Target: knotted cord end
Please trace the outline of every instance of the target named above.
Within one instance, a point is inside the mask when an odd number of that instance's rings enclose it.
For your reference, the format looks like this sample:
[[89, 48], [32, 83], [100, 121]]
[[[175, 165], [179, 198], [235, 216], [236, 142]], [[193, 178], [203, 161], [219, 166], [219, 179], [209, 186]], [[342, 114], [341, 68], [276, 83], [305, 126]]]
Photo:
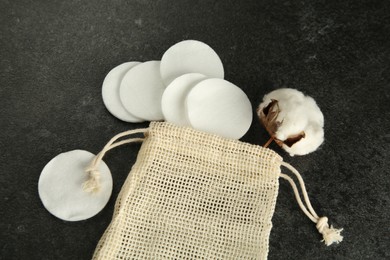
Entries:
[[329, 227], [328, 221], [328, 217], [322, 217], [318, 219], [317, 224], [316, 226], [318, 231], [323, 235], [323, 240], [320, 242], [324, 242], [328, 247], [334, 243], [338, 243], [342, 242], [343, 238], [342, 234], [340, 233], [344, 230], [342, 229], [337, 229], [332, 226]]
[[89, 176], [88, 180], [83, 183], [82, 187], [85, 192], [94, 193], [95, 193], [99, 192], [100, 188], [100, 172], [95, 168], [89, 168], [85, 170], [87, 172]]
[[109, 141], [99, 153], [92, 161], [90, 165], [86, 170], [86, 172], [88, 175], [88, 180], [83, 183], [82, 187], [85, 192], [94, 193], [100, 192], [101, 187], [100, 178], [101, 175], [98, 169], [99, 165], [102, 161], [102, 159], [106, 152], [114, 148], [124, 144], [135, 142], [143, 141], [143, 138], [132, 138], [116, 142], [119, 138], [137, 133], [143, 133], [146, 135], [148, 132], [148, 127], [143, 129], [129, 130], [116, 135]]

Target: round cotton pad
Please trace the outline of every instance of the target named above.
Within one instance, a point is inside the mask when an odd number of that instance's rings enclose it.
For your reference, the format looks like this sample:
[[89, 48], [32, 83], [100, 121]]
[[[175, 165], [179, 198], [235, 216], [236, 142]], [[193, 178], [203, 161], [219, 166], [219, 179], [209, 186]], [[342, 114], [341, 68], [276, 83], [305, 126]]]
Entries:
[[248, 130], [252, 121], [252, 109], [250, 101], [244, 92], [239, 88], [233, 84], [222, 79], [207, 79], [194, 86], [187, 96], [186, 103], [188, 118], [193, 128], [203, 131], [220, 135], [227, 138], [238, 139], [242, 137]]
[[124, 107], [127, 111], [135, 116], [149, 121], [158, 120], [162, 120], [163, 116], [161, 108], [161, 99], [165, 86], [162, 81], [160, 74], [160, 61], [149, 61], [136, 66], [127, 72], [123, 78], [120, 87], [120, 99]]
[[89, 152], [81, 150], [74, 150], [64, 153], [62, 153], [53, 158], [43, 169], [39, 179], [38, 188], [39, 195], [46, 209], [55, 216], [61, 219], [69, 221], [77, 221], [87, 219], [95, 215], [103, 209], [107, 203], [111, 195], [112, 189], [112, 179], [110, 171], [106, 164], [102, 161], [99, 167], [100, 175], [101, 189], [96, 193], [89, 193], [83, 190], [82, 184], [87, 180], [88, 176], [85, 170], [96, 156]]
[[164, 54], [161, 60], [161, 64], [160, 69], [162, 78], [165, 84], [168, 85], [176, 78], [187, 73], [200, 73], [213, 78], [224, 78], [224, 71], [222, 63], [215, 51], [209, 46], [203, 42], [192, 40], [187, 40], [178, 43], [169, 48]]
[[189, 73], [181, 76], [172, 81], [165, 90], [163, 94], [161, 103], [162, 109], [163, 114], [166, 121], [182, 126], [190, 126], [187, 116], [185, 105], [185, 99], [187, 95], [191, 88], [201, 81], [207, 78], [205, 75], [197, 73]]
[[119, 89], [122, 79], [126, 73], [128, 71], [137, 65], [142, 64], [139, 62], [128, 62], [120, 65], [112, 69], [106, 76], [103, 82], [102, 89], [102, 95], [103, 101], [106, 107], [111, 114], [117, 118], [123, 121], [136, 123], [137, 122], [141, 122], [145, 120], [136, 117], [128, 112], [123, 106], [120, 100], [119, 93]]

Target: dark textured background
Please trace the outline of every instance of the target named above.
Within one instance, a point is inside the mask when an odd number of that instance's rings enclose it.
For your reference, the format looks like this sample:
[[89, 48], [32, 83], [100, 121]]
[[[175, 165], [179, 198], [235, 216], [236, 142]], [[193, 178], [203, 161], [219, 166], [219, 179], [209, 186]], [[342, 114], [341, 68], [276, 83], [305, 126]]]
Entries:
[[[303, 157], [290, 157], [276, 146], [271, 146], [300, 170], [306, 182], [314, 207], [322, 214], [327, 214], [333, 224], [344, 229], [345, 242], [328, 248], [319, 242], [321, 238], [314, 226], [303, 214], [297, 206], [290, 187], [282, 180], [271, 234], [269, 259], [390, 259], [390, 201], [389, 160], [390, 126], [389, 122], [390, 60], [390, 1], [329, 0], [325, 1], [261, 0], [240, 1], [234, 0], [207, 1], [131, 0], [52, 1], [0, 0], [0, 142], [0, 241], [0, 259], [89, 259], [100, 237], [110, 221], [115, 199], [139, 149], [139, 145], [123, 147], [110, 152], [105, 160], [112, 170], [115, 186], [109, 205], [97, 216], [86, 221], [73, 223], [61, 221], [48, 213], [42, 205], [37, 193], [37, 184], [40, 173], [45, 164], [59, 153], [78, 148], [97, 153], [110, 137], [119, 132], [131, 128], [144, 127], [148, 124], [128, 124], [115, 119], [106, 111], [101, 98], [101, 84], [106, 74], [115, 66], [126, 61], [160, 59], [165, 50], [176, 42], [186, 39], [196, 39], [207, 43], [220, 55], [225, 67], [226, 79], [241, 87], [248, 95], [254, 108], [268, 91], [284, 86], [296, 88], [315, 98], [324, 113], [326, 141], [319, 151]], [[250, 130], [243, 140], [255, 144], [264, 144], [268, 136], [255, 119]]]

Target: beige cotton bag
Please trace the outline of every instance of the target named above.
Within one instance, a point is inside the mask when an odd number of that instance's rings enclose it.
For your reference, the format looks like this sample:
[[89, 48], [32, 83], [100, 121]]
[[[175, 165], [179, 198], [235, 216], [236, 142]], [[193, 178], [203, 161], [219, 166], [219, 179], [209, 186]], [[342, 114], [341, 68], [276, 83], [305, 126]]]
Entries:
[[[226, 139], [218, 136], [162, 122], [152, 122], [149, 128], [128, 131], [114, 137], [95, 158], [88, 170], [90, 177], [83, 188], [90, 192], [99, 192], [99, 173], [96, 169], [106, 151], [123, 144], [138, 141], [143, 142], [136, 161], [117, 199], [112, 221], [97, 245], [93, 259], [192, 259], [196, 258], [213, 259], [267, 259], [269, 238], [272, 225], [271, 219], [274, 212], [279, 185], [279, 176], [287, 179], [292, 185], [301, 208], [317, 225], [318, 230], [324, 235], [325, 244], [342, 241], [341, 231], [328, 226], [326, 217], [319, 218], [312, 208], [299, 173], [293, 168], [284, 162], [278, 154], [269, 149], [235, 140]], [[281, 173], [282, 164], [296, 173], [304, 195], [306, 206], [302, 203], [296, 186], [291, 178]], [[136, 133], [144, 133], [145, 138], [135, 138], [118, 141], [118, 139]]]

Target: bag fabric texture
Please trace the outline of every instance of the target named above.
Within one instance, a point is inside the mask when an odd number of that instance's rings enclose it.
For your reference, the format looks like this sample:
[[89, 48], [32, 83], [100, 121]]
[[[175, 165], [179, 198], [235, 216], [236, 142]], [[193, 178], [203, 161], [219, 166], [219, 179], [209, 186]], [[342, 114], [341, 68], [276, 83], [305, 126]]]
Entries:
[[190, 128], [180, 127], [164, 122], [152, 122], [147, 132], [136, 161], [117, 199], [112, 220], [97, 246], [93, 259], [192, 259], [196, 258], [213, 259], [267, 259], [269, 238], [272, 225], [271, 219], [274, 212], [279, 186], [280, 169], [282, 158], [276, 153], [269, 149], [235, 140], [226, 139], [215, 135], [197, 131]]

